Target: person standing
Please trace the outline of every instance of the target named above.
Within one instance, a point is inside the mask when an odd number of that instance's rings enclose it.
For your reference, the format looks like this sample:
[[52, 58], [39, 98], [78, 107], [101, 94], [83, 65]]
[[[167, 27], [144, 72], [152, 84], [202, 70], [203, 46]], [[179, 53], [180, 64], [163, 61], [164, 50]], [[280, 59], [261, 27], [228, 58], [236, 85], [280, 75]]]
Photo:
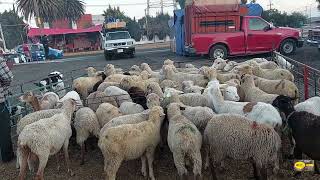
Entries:
[[13, 78], [12, 72], [9, 69], [7, 65], [5, 60], [1, 57], [0, 58], [0, 148], [2, 160], [2, 162], [10, 162], [14, 157], [13, 149], [12, 145], [11, 136], [11, 129], [10, 116], [6, 101], [6, 97], [8, 93], [8, 88], [10, 85]]
[[41, 40], [41, 44], [43, 44], [45, 52], [45, 56], [47, 60], [48, 59], [49, 49], [49, 41], [47, 35], [44, 35]]

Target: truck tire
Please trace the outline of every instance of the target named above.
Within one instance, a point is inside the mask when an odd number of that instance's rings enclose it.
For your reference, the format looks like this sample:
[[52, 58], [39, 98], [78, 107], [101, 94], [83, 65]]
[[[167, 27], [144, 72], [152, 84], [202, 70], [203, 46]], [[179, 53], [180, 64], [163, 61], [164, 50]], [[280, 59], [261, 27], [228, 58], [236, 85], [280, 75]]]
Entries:
[[209, 54], [210, 59], [215, 59], [219, 58], [226, 59], [228, 54], [228, 52], [227, 48], [223, 45], [216, 45], [214, 46], [210, 49]]
[[105, 60], [107, 60], [107, 61], [112, 59], [112, 55], [106, 52], [104, 52]]
[[296, 49], [296, 42], [292, 39], [287, 39], [283, 41], [280, 46], [280, 53], [284, 55], [290, 55], [295, 53]]

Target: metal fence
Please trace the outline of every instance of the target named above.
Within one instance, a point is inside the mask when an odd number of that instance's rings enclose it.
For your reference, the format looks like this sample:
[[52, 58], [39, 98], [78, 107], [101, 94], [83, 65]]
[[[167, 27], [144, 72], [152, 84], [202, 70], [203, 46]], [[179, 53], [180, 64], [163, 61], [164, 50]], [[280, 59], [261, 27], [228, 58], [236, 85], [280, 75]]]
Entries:
[[271, 59], [279, 64], [279, 59], [283, 59], [286, 61], [281, 66], [291, 71], [294, 76], [295, 80], [294, 81], [297, 86], [299, 90], [300, 97], [300, 101], [303, 101], [311, 97], [318, 96], [319, 96], [320, 92], [319, 91], [320, 75], [320, 71], [307, 65], [292, 59], [288, 57], [284, 56], [277, 52], [273, 52], [272, 54], [272, 58]]

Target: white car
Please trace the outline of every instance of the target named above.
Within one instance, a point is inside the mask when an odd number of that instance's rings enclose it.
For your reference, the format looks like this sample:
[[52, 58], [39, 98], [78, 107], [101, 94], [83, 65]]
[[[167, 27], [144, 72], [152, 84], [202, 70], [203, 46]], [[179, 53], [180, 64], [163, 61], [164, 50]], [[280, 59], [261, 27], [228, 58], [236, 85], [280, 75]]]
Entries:
[[104, 53], [106, 60], [112, 59], [115, 55], [122, 54], [128, 55], [131, 59], [132, 58], [135, 56], [135, 40], [131, 38], [131, 37], [128, 31], [110, 31], [103, 34], [102, 35], [102, 40], [103, 38], [102, 44], [103, 50], [104, 48]]

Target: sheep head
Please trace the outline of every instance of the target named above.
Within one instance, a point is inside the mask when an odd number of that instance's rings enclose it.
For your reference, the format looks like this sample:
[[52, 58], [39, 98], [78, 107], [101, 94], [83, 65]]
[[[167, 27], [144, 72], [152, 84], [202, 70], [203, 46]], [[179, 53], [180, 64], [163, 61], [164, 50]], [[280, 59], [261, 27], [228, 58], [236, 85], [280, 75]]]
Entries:
[[171, 66], [165, 65], [162, 67], [162, 71], [166, 79], [168, 79], [172, 78], [172, 77], [174, 74], [175, 73], [173, 68]]
[[155, 122], [159, 121], [160, 125], [164, 119], [165, 115], [163, 108], [159, 106], [154, 106], [150, 111], [149, 115], [149, 119], [150, 119], [154, 122]]
[[155, 106], [160, 106], [160, 98], [157, 94], [153, 93], [152, 93], [148, 95], [147, 98], [147, 107], [150, 109]]
[[248, 74], [244, 74], [243, 76], [242, 74], [241, 81], [241, 86], [244, 87], [255, 87], [255, 84], [253, 76], [252, 76]]
[[283, 79], [288, 80], [292, 82], [294, 81], [294, 77], [292, 73], [290, 71], [283, 69], [276, 69], [278, 70], [274, 71], [280, 79]]
[[141, 76], [142, 80], [146, 80], [150, 78], [151, 77], [151, 73], [150, 75], [146, 70], [143, 70], [140, 74], [140, 78]]
[[241, 99], [240, 98], [237, 91], [239, 90], [236, 87], [232, 86], [227, 86], [225, 87], [220, 87], [220, 89], [223, 95], [225, 100], [229, 101], [233, 101], [237, 102]]
[[107, 64], [104, 69], [104, 72], [106, 76], [110, 76], [111, 75], [116, 74], [116, 70], [114, 66], [115, 65], [109, 64]]
[[125, 77], [121, 80], [120, 84], [120, 88], [126, 90], [127, 91], [132, 87], [133, 81], [132, 77], [130, 76], [126, 77]]
[[31, 92], [27, 92], [23, 95], [19, 97], [20, 102], [29, 103], [33, 101], [34, 101], [34, 99], [38, 97], [34, 96], [34, 94], [30, 91]]
[[228, 61], [229, 60], [220, 59], [222, 58], [217, 58], [214, 62], [212, 66], [214, 68], [218, 70], [223, 70], [226, 65], [227, 65]]
[[142, 72], [141, 71], [141, 70], [139, 66], [135, 65], [134, 65], [129, 69], [132, 71]]
[[168, 120], [171, 121], [174, 116], [181, 115], [181, 113], [182, 115], [181, 110], [185, 110], [186, 106], [184, 104], [180, 103], [171, 103], [167, 106], [167, 110]]
[[228, 72], [232, 70], [232, 69], [238, 65], [238, 63], [234, 61], [229, 61], [225, 66], [223, 70], [226, 72]]
[[145, 63], [142, 63], [140, 67], [142, 71], [145, 70], [149, 72], [149, 74], [152, 70], [149, 65], [150, 64]]
[[165, 60], [163, 64], [166, 65], [170, 65], [174, 66], [174, 61], [173, 61], [169, 59], [168, 59], [166, 60]]
[[86, 69], [88, 77], [94, 77], [97, 71], [94, 67], [90, 67], [86, 68]]

